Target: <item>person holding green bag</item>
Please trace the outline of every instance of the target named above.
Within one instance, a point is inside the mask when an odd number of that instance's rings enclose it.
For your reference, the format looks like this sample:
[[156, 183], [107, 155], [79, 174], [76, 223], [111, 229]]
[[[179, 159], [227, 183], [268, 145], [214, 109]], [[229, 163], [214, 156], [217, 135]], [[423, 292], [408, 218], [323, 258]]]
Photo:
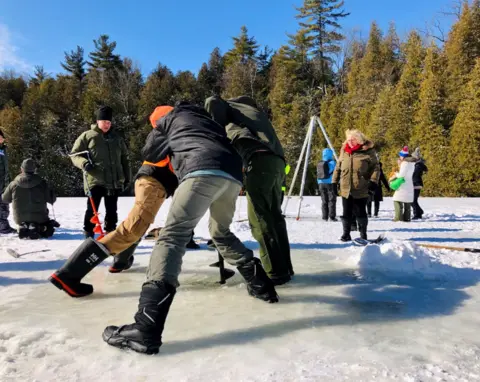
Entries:
[[399, 171], [392, 176], [389, 180], [389, 185], [391, 189], [395, 191], [393, 198], [394, 201], [395, 215], [394, 221], [400, 221], [409, 222], [411, 219], [411, 206], [414, 200], [414, 194], [413, 175], [415, 168], [415, 160], [409, 153], [408, 146], [404, 146], [402, 150], [399, 153]]

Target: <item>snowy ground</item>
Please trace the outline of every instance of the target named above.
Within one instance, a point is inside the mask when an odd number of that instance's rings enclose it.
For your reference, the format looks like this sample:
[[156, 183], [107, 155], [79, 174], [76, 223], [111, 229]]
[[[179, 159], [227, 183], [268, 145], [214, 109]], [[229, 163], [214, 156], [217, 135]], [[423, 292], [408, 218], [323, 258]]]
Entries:
[[[190, 251], [185, 255], [181, 284], [167, 321], [161, 352], [158, 356], [146, 356], [109, 347], [102, 341], [101, 334], [106, 325], [131, 323], [153, 242], [143, 241], [138, 250], [134, 267], [126, 273], [114, 275], [107, 273], [109, 261], [86, 277], [95, 287], [94, 295], [81, 299], [72, 299], [46, 281], [49, 275], [60, 266], [81, 241], [81, 223], [86, 202], [82, 199], [60, 199], [55, 207], [57, 220], [63, 225], [53, 239], [35, 242], [21, 241], [13, 236], [0, 236], [0, 381], [372, 381], [480, 381], [480, 254], [419, 248], [411, 242], [480, 248], [480, 204], [478, 199], [421, 199], [426, 213], [424, 221], [408, 223], [392, 223], [393, 205], [388, 198], [382, 205], [381, 217], [371, 220], [369, 227], [370, 238], [386, 231], [389, 241], [383, 245], [361, 248], [339, 242], [341, 223], [324, 223], [320, 218], [320, 199], [313, 197], [304, 199], [303, 218], [299, 221], [289, 217], [288, 226], [296, 275], [293, 282], [277, 289], [281, 299], [280, 303], [271, 305], [249, 297], [238, 274], [223, 286], [216, 284], [218, 273], [207, 265], [215, 260], [215, 253], [207, 250]], [[233, 224], [234, 231], [253, 249], [259, 248], [252, 238], [246, 220]], [[204, 249], [208, 237], [207, 222], [204, 218], [195, 232]], [[246, 202], [243, 198], [238, 201], [236, 220], [246, 219]], [[120, 218], [124, 217], [131, 206], [132, 198], [123, 198], [120, 202]], [[6, 253], [6, 247], [22, 252], [38, 251], [15, 260]], [[292, 216], [296, 213], [297, 200], [293, 198], [287, 215]], [[167, 203], [155, 224], [162, 225], [168, 209]]]

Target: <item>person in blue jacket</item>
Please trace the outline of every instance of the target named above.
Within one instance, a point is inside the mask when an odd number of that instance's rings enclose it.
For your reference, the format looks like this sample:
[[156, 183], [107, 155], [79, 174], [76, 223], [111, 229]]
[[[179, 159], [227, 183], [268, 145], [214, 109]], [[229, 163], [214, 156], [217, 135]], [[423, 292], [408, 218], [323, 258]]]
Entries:
[[329, 148], [325, 148], [323, 151], [323, 159], [317, 164], [317, 182], [319, 187], [319, 191], [322, 198], [322, 218], [325, 222], [329, 220], [333, 221], [337, 221], [336, 216], [337, 184], [332, 184], [332, 178], [336, 165], [334, 158], [333, 151]]

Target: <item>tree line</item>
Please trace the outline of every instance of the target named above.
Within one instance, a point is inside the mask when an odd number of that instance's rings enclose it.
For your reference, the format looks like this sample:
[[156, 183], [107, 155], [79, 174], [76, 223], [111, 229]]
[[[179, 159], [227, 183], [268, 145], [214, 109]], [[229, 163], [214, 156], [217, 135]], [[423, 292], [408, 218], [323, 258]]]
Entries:
[[[257, 103], [271, 118], [285, 150], [288, 163], [294, 166], [300, 153], [309, 119], [313, 115], [319, 115], [337, 152], [341, 147], [346, 129], [359, 128], [375, 143], [387, 174], [395, 168], [398, 151], [404, 146], [420, 147], [429, 169], [425, 177], [425, 196], [480, 196], [480, 0], [464, 1], [455, 22], [445, 38], [437, 45], [439, 39], [429, 38], [414, 30], [403, 40], [398, 35], [393, 23], [387, 31], [382, 31], [376, 22], [372, 22], [367, 40], [357, 35], [347, 37], [342, 33], [341, 20], [349, 15], [342, 0], [304, 0], [304, 4], [297, 9], [298, 31], [288, 35], [288, 41], [276, 51], [260, 45], [244, 25], [232, 42], [232, 47], [224, 53], [215, 47], [197, 75], [189, 71], [174, 72], [160, 63], [145, 79], [132, 59], [116, 54], [116, 43], [107, 35], [102, 35], [94, 41], [96, 48], [86, 56], [82, 46], [66, 52], [62, 66], [66, 73], [53, 76], [37, 65], [33, 76], [26, 78], [10, 70], [0, 75], [0, 128], [7, 134], [12, 176], [18, 172], [21, 161], [29, 156], [37, 160], [42, 174], [62, 196], [78, 196], [83, 194], [81, 174], [72, 168], [68, 155], [76, 137], [93, 123], [95, 110], [101, 104], [109, 104], [114, 110], [114, 126], [125, 138], [131, 153], [132, 168], [136, 169], [141, 163], [141, 148], [150, 129], [148, 116], [157, 105], [174, 105], [176, 101], [184, 100], [202, 105], [207, 96], [219, 94], [226, 98], [247, 94], [256, 99]], [[314, 141], [307, 188], [310, 195], [315, 193], [315, 165], [327, 143], [319, 133]]]

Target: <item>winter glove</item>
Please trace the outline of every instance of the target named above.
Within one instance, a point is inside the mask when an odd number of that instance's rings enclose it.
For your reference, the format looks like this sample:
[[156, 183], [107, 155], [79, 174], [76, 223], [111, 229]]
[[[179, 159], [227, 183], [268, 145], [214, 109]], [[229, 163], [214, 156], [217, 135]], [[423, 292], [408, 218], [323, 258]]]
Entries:
[[91, 172], [89, 171], [93, 170], [94, 166], [92, 163], [87, 161], [83, 167], [83, 168], [85, 172]]

